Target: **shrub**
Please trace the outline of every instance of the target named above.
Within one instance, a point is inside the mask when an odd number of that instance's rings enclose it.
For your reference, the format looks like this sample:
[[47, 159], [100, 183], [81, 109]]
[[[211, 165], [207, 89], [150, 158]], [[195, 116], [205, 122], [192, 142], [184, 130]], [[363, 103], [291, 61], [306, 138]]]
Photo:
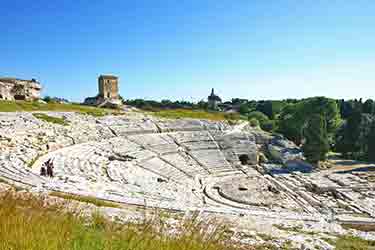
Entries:
[[251, 118], [250, 120], [249, 118], [249, 123], [251, 127], [259, 127], [260, 126], [259, 121], [255, 118]]
[[231, 120], [233, 121], [238, 120], [240, 119], [240, 115], [236, 113], [225, 113], [224, 116], [225, 119], [229, 121]]
[[265, 122], [269, 120], [269, 119], [266, 115], [261, 112], [258, 111], [255, 111], [251, 112], [248, 116], [248, 120], [250, 120], [254, 118], [258, 120], [260, 124], [263, 124]]
[[269, 121], [265, 121], [261, 124], [261, 128], [264, 130], [268, 132], [272, 132], [276, 130], [277, 126], [276, 127], [276, 122], [273, 120], [267, 120]]
[[45, 96], [43, 99], [43, 101], [47, 102], [47, 103], [51, 102], [52, 98], [49, 96]]

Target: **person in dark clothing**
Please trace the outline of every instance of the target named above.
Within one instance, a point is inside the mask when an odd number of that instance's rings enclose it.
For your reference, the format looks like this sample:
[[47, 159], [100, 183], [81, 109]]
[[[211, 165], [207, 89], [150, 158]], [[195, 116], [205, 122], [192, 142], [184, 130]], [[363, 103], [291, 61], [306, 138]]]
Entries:
[[46, 167], [46, 172], [48, 177], [52, 177], [54, 176], [53, 173], [53, 163], [51, 159], [50, 159], [45, 163]]
[[48, 177], [52, 177], [52, 169], [50, 165], [51, 164], [47, 164], [47, 175]]
[[43, 166], [45, 165], [43, 165], [40, 170], [40, 175], [42, 176], [46, 176], [46, 168]]

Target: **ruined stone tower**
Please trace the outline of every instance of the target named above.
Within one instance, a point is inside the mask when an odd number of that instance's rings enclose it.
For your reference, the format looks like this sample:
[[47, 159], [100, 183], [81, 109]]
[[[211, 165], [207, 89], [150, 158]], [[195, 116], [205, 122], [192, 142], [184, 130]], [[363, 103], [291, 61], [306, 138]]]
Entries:
[[118, 77], [110, 75], [102, 75], [98, 77], [99, 92], [99, 96], [105, 99], [118, 99], [119, 95], [118, 81]]
[[119, 84], [118, 77], [111, 75], [100, 75], [98, 79], [98, 86], [99, 92], [97, 96], [93, 97], [89, 97], [85, 99], [84, 104], [88, 105], [92, 105], [102, 107], [109, 107], [113, 108], [117, 107], [122, 104], [122, 102], [119, 93]]

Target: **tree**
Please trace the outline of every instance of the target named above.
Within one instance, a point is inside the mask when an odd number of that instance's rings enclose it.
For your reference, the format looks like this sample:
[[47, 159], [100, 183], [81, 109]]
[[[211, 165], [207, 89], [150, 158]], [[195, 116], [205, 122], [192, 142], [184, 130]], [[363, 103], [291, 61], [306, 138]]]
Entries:
[[272, 102], [270, 101], [260, 101], [256, 107], [256, 110], [263, 113], [264, 114], [268, 116], [268, 118], [273, 119], [274, 115]]
[[240, 105], [239, 109], [239, 113], [242, 115], [246, 115], [248, 114], [250, 110], [248, 104], [246, 103], [244, 103]]
[[301, 111], [302, 107], [302, 103], [298, 103], [296, 104], [290, 104], [285, 107], [284, 108], [281, 113], [279, 119], [279, 125], [278, 132], [284, 135], [285, 137], [294, 142], [299, 146], [302, 140], [302, 129], [304, 124], [304, 120], [305, 120], [303, 112]]
[[307, 160], [311, 163], [316, 164], [320, 161], [326, 160], [326, 156], [329, 150], [329, 146], [327, 132], [327, 122], [322, 114], [313, 114], [308, 120], [306, 126], [304, 130], [304, 135], [305, 141], [302, 147], [302, 149]]
[[362, 115], [359, 109], [355, 109], [349, 117], [346, 122], [343, 126], [338, 132], [336, 136], [336, 143], [335, 147], [336, 151], [342, 153], [346, 156], [350, 153], [355, 152], [359, 152], [360, 150], [360, 145], [358, 144], [358, 140], [360, 136], [361, 132], [361, 125]]
[[308, 120], [312, 115], [317, 114], [322, 115], [326, 122], [328, 139], [330, 144], [333, 144], [334, 140], [334, 136], [337, 130], [342, 123], [339, 110], [337, 104], [335, 100], [323, 97], [313, 97], [296, 104], [291, 104], [285, 107], [281, 113], [279, 119], [279, 132], [285, 135], [288, 139], [293, 140], [296, 144], [300, 144], [303, 138], [302, 131]]
[[51, 102], [52, 98], [49, 96], [45, 96], [43, 99], [43, 101], [47, 102], [47, 103]]
[[304, 103], [302, 111], [306, 120], [311, 114], [321, 114], [326, 121], [327, 125], [327, 131], [328, 135], [332, 140], [335, 133], [340, 126], [342, 122], [339, 111], [338, 106], [335, 100], [323, 97], [316, 97], [307, 99]]
[[261, 124], [269, 120], [269, 119], [266, 115], [261, 112], [258, 111], [255, 111], [251, 112], [248, 116], [248, 120], [254, 119], [253, 118], [258, 120], [260, 124]]
[[375, 122], [373, 122], [369, 133], [367, 137], [367, 145], [366, 156], [367, 160], [374, 162], [375, 162]]
[[363, 104], [363, 113], [371, 114], [375, 113], [375, 105], [373, 100], [369, 99]]
[[277, 122], [274, 120], [270, 120], [263, 122], [261, 125], [262, 130], [269, 132], [272, 132], [276, 130], [277, 128]]

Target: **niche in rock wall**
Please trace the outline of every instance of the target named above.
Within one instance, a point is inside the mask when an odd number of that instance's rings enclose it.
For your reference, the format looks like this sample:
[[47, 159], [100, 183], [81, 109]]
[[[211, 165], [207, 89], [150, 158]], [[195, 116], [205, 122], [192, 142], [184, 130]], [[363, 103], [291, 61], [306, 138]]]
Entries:
[[17, 100], [26, 100], [26, 96], [24, 95], [14, 95], [14, 99]]
[[239, 159], [242, 165], [248, 165], [249, 163], [250, 158], [249, 157], [247, 154], [241, 154], [240, 156], [239, 154]]

